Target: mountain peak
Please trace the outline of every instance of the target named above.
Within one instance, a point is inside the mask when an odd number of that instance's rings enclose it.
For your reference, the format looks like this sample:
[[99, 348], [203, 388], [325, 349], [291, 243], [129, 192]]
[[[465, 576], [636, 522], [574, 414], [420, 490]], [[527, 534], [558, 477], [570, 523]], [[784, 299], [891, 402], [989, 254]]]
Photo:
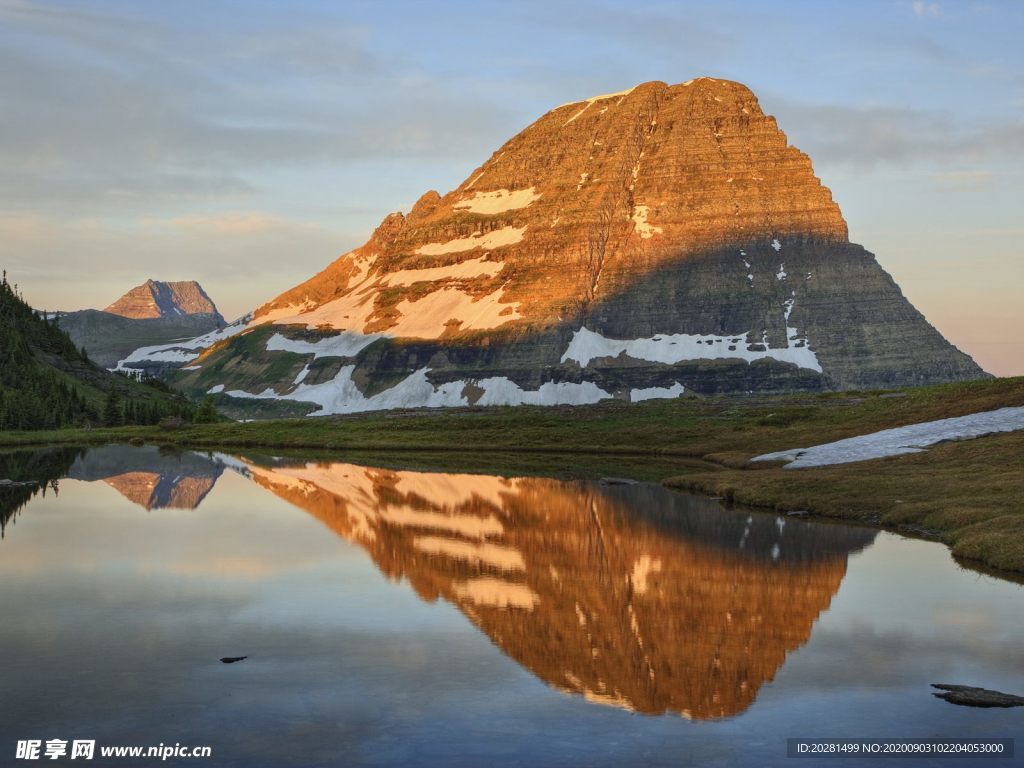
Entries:
[[809, 157], [794, 146], [746, 85], [706, 76], [673, 85], [655, 81], [555, 107], [508, 140], [456, 188], [443, 195], [426, 191], [408, 213], [388, 215], [363, 246], [341, 256], [323, 271], [259, 308], [225, 345], [197, 339], [183, 360], [211, 351], [178, 380], [196, 392], [227, 392], [234, 401], [292, 399], [320, 415], [386, 408], [521, 404], [579, 404], [613, 398], [636, 400], [701, 393], [870, 388], [971, 379], [985, 374], [940, 336], [910, 304], [870, 253], [849, 242], [847, 225], [829, 189], [816, 177]]
[[222, 324], [223, 319], [212, 300], [197, 281], [164, 282], [147, 279], [145, 283], [133, 288], [103, 310], [108, 313], [134, 319], [144, 319], [178, 317], [194, 315], [215, 315]]
[[[422, 195], [407, 215], [389, 215], [363, 247], [345, 255], [321, 274], [258, 309], [256, 319], [295, 317], [295, 322], [341, 330], [429, 338], [515, 326], [548, 327], [633, 281], [638, 274], [725, 246], [812, 238], [847, 243], [847, 225], [829, 190], [815, 175], [809, 157], [793, 147], [747, 86], [727, 80], [703, 77], [672, 85], [655, 81], [557, 106], [510, 139], [456, 188], [443, 196], [432, 190]], [[367, 280], [387, 282], [391, 289], [368, 303], [362, 293], [333, 310], [316, 311]], [[404, 322], [415, 314], [438, 322]]]

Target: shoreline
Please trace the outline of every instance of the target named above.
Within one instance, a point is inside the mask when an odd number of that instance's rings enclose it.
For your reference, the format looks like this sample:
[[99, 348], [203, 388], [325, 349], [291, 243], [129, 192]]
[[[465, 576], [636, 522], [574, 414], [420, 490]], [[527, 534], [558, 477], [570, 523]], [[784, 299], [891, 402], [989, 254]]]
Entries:
[[546, 474], [561, 471], [611, 476], [631, 476], [679, 490], [721, 497], [731, 504], [784, 514], [793, 511], [930, 538], [945, 543], [956, 558], [1008, 573], [1024, 572], [1024, 430], [935, 445], [924, 452], [831, 466], [784, 469], [776, 462], [747, 463], [759, 454], [819, 444], [888, 428], [1024, 404], [1024, 377], [894, 391], [693, 398], [636, 404], [613, 403], [576, 407], [533, 407], [381, 412], [330, 418], [196, 425], [174, 430], [139, 427], [0, 433], [0, 450], [115, 443], [150, 444], [176, 449], [291, 452], [412, 457], [429, 454], [440, 467], [498, 471], [508, 467]]

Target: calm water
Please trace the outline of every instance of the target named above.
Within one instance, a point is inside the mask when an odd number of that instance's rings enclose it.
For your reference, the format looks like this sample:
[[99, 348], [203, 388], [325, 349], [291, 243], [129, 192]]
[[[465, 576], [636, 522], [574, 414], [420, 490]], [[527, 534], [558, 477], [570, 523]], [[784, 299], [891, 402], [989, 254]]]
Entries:
[[[714, 500], [673, 494], [651, 485], [608, 486], [578, 481], [435, 473], [251, 456], [163, 455], [151, 448], [112, 447], [5, 457], [6, 468], [59, 480], [59, 493], [6, 495], [0, 557], [0, 764], [32, 764], [13, 760], [17, 739], [94, 739], [102, 745], [209, 744], [213, 758], [167, 764], [254, 766], [451, 766], [810, 765], [785, 759], [785, 737], [1023, 737], [1024, 712], [957, 707], [931, 696], [929, 683], [950, 682], [1024, 693], [1024, 591], [1019, 585], [961, 569], [942, 546], [863, 529], [724, 510]], [[160, 760], [110, 761], [109, 765], [158, 765]], [[219, 658], [245, 655], [246, 661], [226, 666]]]

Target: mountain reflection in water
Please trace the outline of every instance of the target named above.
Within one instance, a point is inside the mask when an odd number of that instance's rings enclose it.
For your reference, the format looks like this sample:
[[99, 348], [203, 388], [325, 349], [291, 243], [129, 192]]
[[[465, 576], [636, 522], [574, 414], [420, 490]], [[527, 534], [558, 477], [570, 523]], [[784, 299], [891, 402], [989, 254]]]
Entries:
[[382, 573], [395, 582], [406, 579], [420, 598], [430, 603], [442, 598], [454, 605], [502, 651], [552, 687], [597, 702], [648, 714], [674, 712], [695, 719], [725, 718], [745, 711], [782, 666], [787, 654], [807, 642], [816, 618], [828, 607], [846, 572], [847, 556], [873, 542], [874, 531], [723, 510], [713, 499], [675, 494], [653, 485], [603, 486], [588, 482], [408, 471], [335, 463], [161, 452], [157, 449], [110, 446], [78, 455], [66, 475], [79, 480], [103, 481], [145, 509], [198, 507], [227, 467], [313, 516], [336, 534], [366, 550]]
[[69, 478], [85, 481], [103, 480], [130, 501], [149, 510], [166, 508], [177, 509], [195, 509], [212, 489], [223, 471], [223, 466], [201, 454], [162, 450], [151, 446], [132, 448], [112, 446], [88, 451], [76, 459], [67, 474]]

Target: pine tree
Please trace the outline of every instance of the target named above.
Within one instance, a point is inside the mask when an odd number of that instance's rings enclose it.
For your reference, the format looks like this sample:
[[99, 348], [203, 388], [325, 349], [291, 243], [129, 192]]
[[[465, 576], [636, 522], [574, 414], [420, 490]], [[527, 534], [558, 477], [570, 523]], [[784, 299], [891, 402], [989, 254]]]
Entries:
[[119, 426], [122, 420], [120, 404], [120, 398], [115, 384], [112, 383], [109, 390], [104, 409], [104, 415], [103, 420], [105, 425], [109, 427]]
[[200, 406], [196, 412], [193, 418], [194, 423], [213, 423], [218, 420], [218, 416], [214, 404], [212, 395], [207, 395], [203, 400]]

